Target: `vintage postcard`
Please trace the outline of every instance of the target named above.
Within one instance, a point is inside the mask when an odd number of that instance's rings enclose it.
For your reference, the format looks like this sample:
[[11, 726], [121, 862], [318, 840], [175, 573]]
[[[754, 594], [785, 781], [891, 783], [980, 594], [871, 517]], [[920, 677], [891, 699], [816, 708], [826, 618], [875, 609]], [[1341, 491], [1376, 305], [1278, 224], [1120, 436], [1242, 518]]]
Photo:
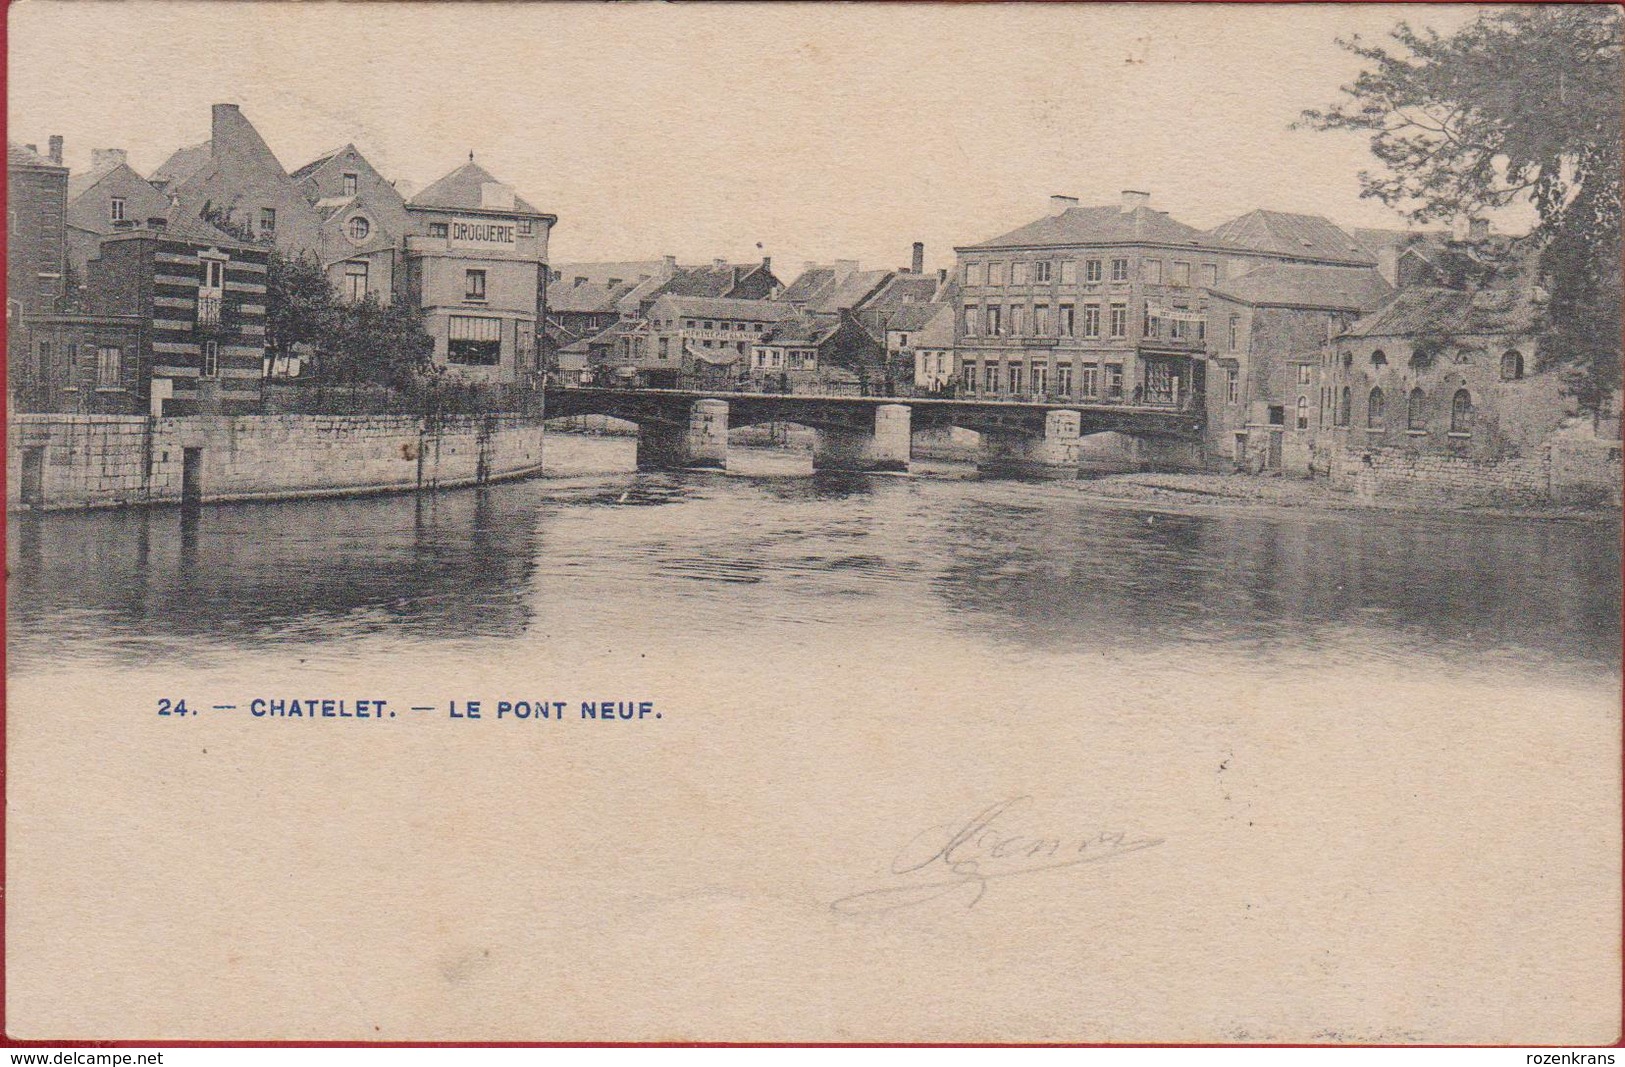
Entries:
[[1598, 1044], [1618, 1039], [1621, 1007], [1621, 12], [1614, 6], [344, 3], [20, 2], [8, 8], [4, 1032], [40, 1041]]

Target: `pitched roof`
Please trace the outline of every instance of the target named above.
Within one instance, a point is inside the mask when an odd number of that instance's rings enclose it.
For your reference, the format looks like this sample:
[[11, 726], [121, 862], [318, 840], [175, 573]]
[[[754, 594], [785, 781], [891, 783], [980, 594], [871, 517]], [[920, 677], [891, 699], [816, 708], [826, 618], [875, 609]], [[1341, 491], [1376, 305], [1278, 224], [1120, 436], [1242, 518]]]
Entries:
[[1358, 311], [1373, 309], [1392, 291], [1375, 269], [1299, 264], [1269, 264], [1210, 288], [1209, 292], [1255, 306]]
[[615, 261], [568, 263], [553, 263], [550, 268], [559, 276], [553, 285], [569, 285], [578, 277], [586, 278], [588, 283], [605, 284], [612, 278], [632, 283], [661, 274], [665, 264], [661, 259], [641, 261]]
[[1362, 265], [1372, 265], [1374, 258], [1367, 249], [1350, 234], [1322, 216], [1290, 213], [1258, 209], [1208, 230], [1205, 238], [1220, 245], [1232, 245], [1276, 255]]
[[762, 338], [756, 340], [756, 344], [808, 346], [815, 346], [821, 343], [840, 328], [840, 321], [797, 317], [777, 327]]
[[656, 296], [672, 295], [721, 297], [732, 291], [740, 283], [763, 269], [762, 263], [741, 265], [725, 263], [721, 263], [700, 267], [689, 267], [679, 266], [669, 280], [656, 291]]
[[[407, 202], [410, 207], [486, 210], [483, 206], [482, 187], [488, 184], [502, 184], [479, 165], [470, 160], [428, 186]], [[514, 208], [516, 212], [540, 216], [544, 214], [515, 193]]]
[[898, 307], [892, 312], [887, 323], [887, 330], [908, 331], [916, 331], [921, 329], [935, 317], [942, 309], [942, 305], [921, 302], [905, 304]]
[[814, 267], [806, 270], [778, 295], [777, 300], [796, 303], [807, 303], [815, 301], [827, 295], [837, 283], [838, 276], [834, 268]]
[[856, 271], [850, 274], [822, 298], [809, 304], [809, 310], [819, 313], [834, 313], [855, 308], [872, 295], [891, 278], [893, 272], [884, 270]]
[[935, 276], [899, 272], [892, 277], [863, 304], [865, 310], [888, 314], [910, 305], [929, 303], [935, 294], [938, 284]]
[[605, 313], [616, 311], [615, 303], [632, 287], [631, 283], [623, 282], [613, 286], [588, 282], [578, 285], [559, 282], [549, 287], [547, 298], [548, 312]]
[[1364, 337], [1427, 334], [1526, 334], [1539, 330], [1543, 316], [1539, 304], [1529, 289], [1490, 289], [1468, 290], [1418, 286], [1398, 291], [1388, 303], [1358, 320], [1346, 331], [1347, 335]]
[[150, 180], [156, 182], [183, 183], [195, 174], [210, 161], [212, 145], [208, 140], [199, 144], [179, 148], [151, 174]]
[[990, 250], [1009, 248], [1117, 244], [1189, 244], [1202, 243], [1204, 236], [1201, 231], [1172, 219], [1165, 213], [1142, 206], [1127, 212], [1117, 205], [1068, 208], [1063, 212], [1042, 218], [996, 238], [960, 248], [965, 251]]
[[330, 160], [347, 150], [353, 149], [355, 145], [347, 143], [324, 154], [304, 165], [290, 172], [290, 177], [297, 181], [309, 176], [317, 171]]
[[671, 299], [675, 312], [683, 316], [717, 319], [740, 319], [753, 321], [778, 322], [797, 317], [797, 308], [776, 301], [756, 300], [665, 294], [661, 299]]
[[951, 304], [934, 304], [935, 313], [923, 326], [913, 339], [915, 348], [932, 347], [949, 347], [953, 345], [954, 339], [955, 311]]
[[93, 188], [114, 171], [126, 164], [121, 160], [107, 160], [101, 165], [88, 170], [70, 174], [67, 189], [68, 201], [72, 202]]
[[24, 166], [65, 169], [62, 165], [52, 161], [47, 157], [24, 145], [8, 141], [8, 166]]

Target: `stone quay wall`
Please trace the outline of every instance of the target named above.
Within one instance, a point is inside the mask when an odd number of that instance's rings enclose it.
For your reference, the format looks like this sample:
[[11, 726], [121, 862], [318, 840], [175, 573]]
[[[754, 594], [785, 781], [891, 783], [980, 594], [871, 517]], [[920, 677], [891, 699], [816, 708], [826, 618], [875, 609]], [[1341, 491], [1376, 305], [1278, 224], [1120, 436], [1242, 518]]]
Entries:
[[1368, 502], [1436, 503], [1475, 506], [1506, 506], [1551, 504], [1620, 506], [1622, 493], [1621, 441], [1595, 435], [1588, 426], [1562, 430], [1528, 453], [1489, 459], [1394, 447], [1347, 447], [1331, 450], [1329, 469], [1330, 485]]
[[314, 497], [458, 487], [526, 476], [542, 469], [543, 431], [541, 420], [516, 414], [436, 417], [296, 415], [149, 417], [40, 414], [12, 416], [8, 426], [7, 506], [51, 510], [176, 503]]

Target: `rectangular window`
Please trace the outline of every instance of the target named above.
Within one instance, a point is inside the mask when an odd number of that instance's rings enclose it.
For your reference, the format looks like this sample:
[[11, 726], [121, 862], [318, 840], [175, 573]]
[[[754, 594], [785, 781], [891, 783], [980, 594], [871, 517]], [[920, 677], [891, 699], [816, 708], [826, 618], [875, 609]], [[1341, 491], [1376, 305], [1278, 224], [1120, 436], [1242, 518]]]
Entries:
[[663, 336], [658, 339], [658, 358], [662, 360], [669, 359], [669, 338]]
[[66, 349], [67, 358], [65, 366], [65, 381], [69, 387], [76, 387], [79, 355], [79, 343], [70, 343]]
[[126, 200], [122, 197], [113, 197], [111, 200], [111, 220], [116, 222], [125, 220], [126, 216]]
[[967, 360], [963, 365], [962, 371], [963, 387], [968, 394], [976, 392], [977, 379], [976, 374], [976, 362]]
[[963, 332], [965, 336], [975, 336], [977, 332], [978, 321], [980, 309], [978, 305], [966, 305], [964, 316]]
[[1004, 286], [1005, 264], [1001, 262], [996, 262], [988, 264], [988, 275], [987, 284], [990, 286]]
[[1059, 318], [1060, 336], [1065, 337], [1074, 337], [1075, 323], [1075, 308], [1073, 304], [1063, 302], [1060, 306]]
[[1009, 364], [1007, 368], [1008, 384], [1008, 392], [1012, 394], [1019, 394], [1022, 389], [1022, 380], [1023, 376], [1021, 364]]
[[1021, 305], [1010, 305], [1008, 309], [1009, 319], [1009, 333], [1013, 336], [1024, 336], [1026, 332], [1026, 322], [1025, 307]]
[[259, 219], [259, 229], [262, 234], [273, 234], [276, 229], [276, 211], [272, 208], [261, 208]]
[[1111, 262], [1111, 281], [1116, 282], [1125, 282], [1129, 280], [1129, 260], [1125, 258], [1114, 258]]
[[217, 341], [207, 340], [202, 343], [202, 377], [207, 378], [219, 378], [219, 345]]
[[1076, 261], [1067, 260], [1062, 262], [1061, 267], [1061, 283], [1064, 285], [1076, 284]]
[[1106, 375], [1106, 385], [1108, 398], [1121, 399], [1123, 395], [1123, 364], [1111, 363], [1105, 365]]
[[1110, 338], [1125, 338], [1127, 334], [1127, 306], [1123, 303], [1113, 303], [1110, 308]]
[[496, 318], [452, 315], [448, 320], [448, 358], [450, 362], [463, 365], [494, 366], [499, 364], [501, 349], [501, 320]]
[[1047, 367], [1039, 364], [1033, 364], [1031, 371], [1031, 387], [1032, 395], [1036, 397], [1043, 396], [1047, 391]]
[[1048, 261], [1041, 261], [1033, 264], [1033, 281], [1036, 283], [1048, 283], [1052, 281], [1052, 263]]
[[474, 301], [482, 301], [486, 299], [487, 292], [486, 283], [486, 271], [482, 269], [468, 269], [465, 273], [465, 300]]
[[345, 264], [345, 276], [344, 290], [346, 298], [353, 303], [358, 303], [365, 299], [368, 292], [369, 264], [364, 262], [349, 262]]
[[1033, 332], [1034, 336], [1044, 337], [1053, 336], [1053, 331], [1050, 319], [1050, 307], [1046, 304], [1039, 304], [1034, 306], [1033, 319]]
[[534, 232], [534, 220], [527, 218], [522, 218], [518, 220], [517, 227], [518, 236], [533, 236]]
[[1102, 260], [1096, 259], [1091, 259], [1086, 261], [1085, 266], [1085, 283], [1099, 283], [1102, 279]]
[[1028, 264], [1024, 261], [1018, 261], [1011, 264], [1011, 285], [1022, 285], [1027, 284], [1028, 278]]
[[986, 335], [991, 336], [998, 336], [1002, 334], [1001, 308], [989, 305], [986, 309]]
[[343, 196], [353, 196], [357, 194], [358, 190], [358, 174], [354, 173], [344, 173], [342, 177], [343, 191]]
[[998, 390], [998, 368], [997, 364], [990, 362], [984, 366], [984, 385], [986, 393], [996, 393]]
[[1063, 364], [1056, 367], [1056, 391], [1058, 395], [1071, 397], [1073, 384], [1073, 368], [1071, 364]]
[[1099, 367], [1095, 364], [1084, 364], [1080, 369], [1080, 393], [1083, 398], [1097, 398], [1099, 391]]
[[218, 292], [223, 290], [223, 277], [224, 263], [218, 260], [206, 260], [204, 263], [202, 288]]
[[1226, 370], [1226, 398], [1228, 403], [1233, 405], [1239, 401], [1239, 368], [1229, 366]]
[[1311, 366], [1308, 364], [1299, 364], [1297, 368], [1297, 376], [1298, 384], [1303, 385], [1310, 384], [1311, 378]]
[[1176, 286], [1189, 286], [1191, 277], [1191, 264], [1187, 262], [1175, 261], [1172, 265], [1172, 272], [1171, 283]]
[[121, 384], [121, 349], [114, 347], [100, 347], [97, 353], [97, 388], [118, 388]]
[[1158, 259], [1145, 260], [1145, 283], [1150, 284], [1162, 284], [1162, 261]]
[[444, 238], [448, 237], [449, 231], [449, 224], [444, 222], [430, 222], [428, 228], [429, 237]]
[[1206, 263], [1201, 265], [1202, 285], [1210, 287], [1217, 285], [1217, 268], [1216, 264]]
[[1174, 310], [1176, 314], [1170, 324], [1170, 335], [1172, 339], [1181, 340], [1188, 338], [1191, 324], [1184, 318], [1182, 313], [1188, 313], [1188, 308], [1182, 305], [1175, 305]]
[[1233, 351], [1238, 349], [1240, 318], [1238, 314], [1230, 314], [1228, 322], [1228, 348]]
[[980, 286], [984, 284], [985, 272], [985, 264], [978, 262], [965, 264], [965, 284], [969, 286]]
[[1084, 310], [1084, 324], [1083, 337], [1088, 338], [1099, 338], [1101, 328], [1101, 307], [1097, 304], [1086, 304]]

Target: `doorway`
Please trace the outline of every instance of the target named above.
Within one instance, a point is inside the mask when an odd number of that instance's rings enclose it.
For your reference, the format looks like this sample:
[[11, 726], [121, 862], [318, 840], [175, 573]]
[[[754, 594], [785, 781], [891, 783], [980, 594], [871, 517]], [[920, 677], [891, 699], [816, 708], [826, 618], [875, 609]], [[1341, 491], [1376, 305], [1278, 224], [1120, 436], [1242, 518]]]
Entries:
[[196, 505], [202, 501], [202, 467], [203, 449], [199, 447], [183, 448], [182, 492], [181, 499], [183, 505]]
[[44, 447], [26, 447], [22, 454], [20, 495], [23, 504], [33, 508], [43, 507], [44, 499], [43, 488], [46, 450]]

